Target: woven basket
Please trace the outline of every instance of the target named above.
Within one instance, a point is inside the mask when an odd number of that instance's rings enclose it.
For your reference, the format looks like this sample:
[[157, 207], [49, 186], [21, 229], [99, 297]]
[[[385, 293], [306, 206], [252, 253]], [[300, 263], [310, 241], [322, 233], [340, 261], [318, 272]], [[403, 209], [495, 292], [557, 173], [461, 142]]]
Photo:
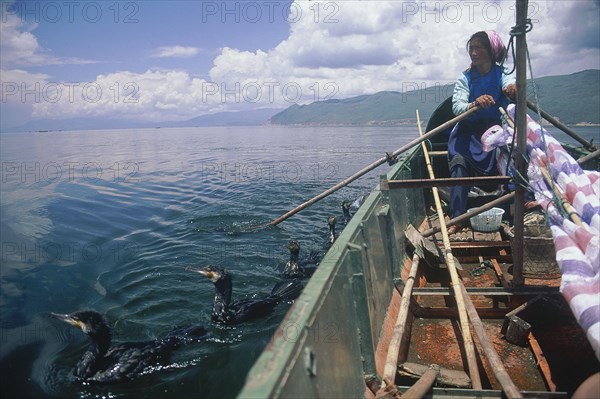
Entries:
[[532, 237], [524, 236], [524, 242], [523, 265], [523, 273], [526, 275], [541, 277], [547, 276], [550, 277], [560, 274], [560, 270], [556, 261], [556, 255], [552, 238], [542, 237]]

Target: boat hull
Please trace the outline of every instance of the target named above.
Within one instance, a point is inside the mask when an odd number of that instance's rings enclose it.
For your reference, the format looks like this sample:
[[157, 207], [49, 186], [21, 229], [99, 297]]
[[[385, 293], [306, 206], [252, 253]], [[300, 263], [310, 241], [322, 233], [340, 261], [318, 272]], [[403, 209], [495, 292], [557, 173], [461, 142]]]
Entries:
[[[408, 245], [405, 233], [410, 225], [423, 232], [439, 226], [431, 186], [427, 176], [424, 152], [418, 145], [395, 164], [365, 200], [321, 262], [317, 270], [276, 331], [270, 342], [247, 376], [240, 398], [374, 398], [380, 386], [404, 294], [410, 297], [410, 309], [403, 323], [405, 332], [398, 348], [397, 364], [437, 364], [450, 372], [468, 370], [458, 308], [447, 267], [443, 262], [419, 265], [412, 293], [405, 293], [413, 260], [413, 249]], [[511, 284], [512, 273], [511, 236], [504, 230], [481, 233], [469, 230], [452, 242], [452, 253], [462, 263], [461, 280], [482, 324], [485, 336], [522, 396], [569, 397], [586, 378], [600, 372], [600, 365], [589, 343], [559, 291], [560, 275], [539, 267], [545, 260], [524, 258], [524, 262], [534, 262], [540, 273], [526, 274], [524, 286]], [[504, 397], [497, 366], [484, 355], [486, 349], [475, 333], [471, 332], [474, 339], [478, 371], [481, 377], [481, 387], [449, 386], [428, 391], [435, 397]], [[437, 179], [449, 177], [445, 138], [434, 138], [428, 143], [432, 168]], [[441, 104], [427, 127], [428, 132], [451, 117], [450, 101]], [[414, 376], [404, 376], [399, 371], [393, 378], [400, 392], [406, 391], [416, 380]], [[491, 200], [485, 196], [469, 199], [474, 207]], [[442, 248], [442, 234], [432, 234], [433, 242]], [[548, 265], [555, 265], [553, 251], [546, 251]], [[447, 188], [439, 187], [440, 197], [447, 198]], [[511, 206], [504, 205], [509, 214]]]

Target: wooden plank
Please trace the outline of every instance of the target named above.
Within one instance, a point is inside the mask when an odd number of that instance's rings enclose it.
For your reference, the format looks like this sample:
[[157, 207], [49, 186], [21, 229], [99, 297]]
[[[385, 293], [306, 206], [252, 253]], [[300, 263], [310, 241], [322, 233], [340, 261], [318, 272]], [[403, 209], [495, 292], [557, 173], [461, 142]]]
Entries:
[[[444, 387], [438, 388], [434, 387], [432, 390], [432, 395], [428, 397], [439, 398], [505, 398], [505, 396], [501, 390], [493, 390], [489, 389], [483, 390], [479, 390], [456, 388], [450, 388]], [[558, 399], [568, 399], [569, 397], [567, 392], [528, 391], [522, 391], [523, 395], [529, 398]], [[409, 389], [411, 387], [405, 386], [397, 386], [397, 389], [402, 393]]]
[[483, 176], [479, 177], [451, 178], [421, 179], [399, 180], [388, 180], [387, 185], [389, 189], [401, 189], [422, 188], [445, 187], [460, 186], [487, 185], [494, 186], [511, 183], [512, 178], [508, 176]]
[[450, 386], [460, 388], [471, 388], [471, 381], [467, 374], [461, 370], [454, 370], [445, 368], [435, 365], [426, 366], [421, 364], [409, 362], [406, 362], [398, 366], [398, 375], [411, 378], [420, 378], [429, 370], [433, 367], [438, 370], [439, 373], [437, 379], [438, 383], [444, 386]]
[[[513, 289], [509, 287], [466, 287], [466, 293], [472, 296], [478, 295], [481, 296], [535, 296], [542, 296], [539, 294], [546, 294], [559, 295], [560, 293], [558, 287], [525, 287], [517, 289]], [[413, 296], [445, 296], [452, 295], [451, 289], [447, 287], [424, 287], [420, 288], [415, 288], [411, 291]]]
[[[416, 306], [412, 306], [414, 316], [419, 318], [428, 319], [454, 319], [458, 318], [458, 311], [456, 308], [440, 307], [426, 307]], [[506, 308], [475, 308], [481, 319], [503, 319], [509, 310]]]
[[551, 392], [556, 392], [557, 388], [556, 384], [553, 382], [551, 370], [548, 362], [537, 340], [531, 332], [529, 335], [529, 343], [534, 354], [536, 358], [537, 363], [540, 369], [548, 387]]
[[509, 285], [503, 271], [502, 270], [496, 258], [492, 259], [491, 258], [491, 262], [495, 272], [500, 282], [505, 289], [509, 289]]

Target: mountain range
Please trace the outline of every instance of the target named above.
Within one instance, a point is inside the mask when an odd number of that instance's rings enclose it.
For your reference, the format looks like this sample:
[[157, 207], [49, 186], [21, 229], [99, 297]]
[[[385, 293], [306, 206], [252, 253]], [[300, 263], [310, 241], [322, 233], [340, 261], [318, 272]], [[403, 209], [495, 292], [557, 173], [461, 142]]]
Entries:
[[[426, 121], [439, 104], [452, 94], [454, 84], [438, 84], [428, 87], [414, 85], [415, 90], [403, 92], [385, 91], [369, 95], [362, 95], [345, 99], [331, 99], [304, 105], [295, 104], [285, 109], [269, 108], [236, 112], [224, 112], [199, 116], [185, 121], [145, 122], [105, 118], [38, 119], [8, 130], [12, 132], [62, 130], [118, 129], [128, 128], [217, 126], [288, 125], [387, 125], [412, 124], [416, 122], [415, 110], [419, 110], [422, 119]], [[542, 109], [567, 124], [587, 123], [600, 125], [600, 70], [586, 70], [568, 75], [542, 77], [535, 80], [537, 98]], [[535, 100], [533, 82], [528, 80], [528, 99]]]
[[[391, 125], [416, 122], [416, 109], [425, 120], [441, 102], [452, 95], [454, 84], [446, 85], [438, 85], [404, 93], [391, 91], [380, 92], [372, 95], [364, 95], [342, 100], [330, 100], [304, 105], [293, 105], [272, 117], [269, 123], [281, 125]], [[535, 80], [535, 87], [540, 108], [567, 124], [587, 123], [600, 124], [600, 70], [587, 70], [569, 75], [542, 77]], [[535, 101], [533, 81], [528, 80], [527, 86], [528, 98]]]

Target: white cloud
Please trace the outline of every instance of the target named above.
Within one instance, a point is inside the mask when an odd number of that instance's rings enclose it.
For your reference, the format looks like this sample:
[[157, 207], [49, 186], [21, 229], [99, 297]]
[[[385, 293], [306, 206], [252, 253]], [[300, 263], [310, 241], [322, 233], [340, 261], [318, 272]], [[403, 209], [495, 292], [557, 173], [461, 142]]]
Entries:
[[13, 14], [3, 14], [0, 26], [0, 62], [3, 69], [18, 68], [25, 68], [35, 66], [39, 66], [63, 64], [87, 64], [94, 63], [97, 61], [86, 60], [75, 57], [56, 57], [48, 50], [42, 47], [35, 36], [32, 32], [37, 26], [36, 24], [29, 24], [25, 23], [17, 16]]
[[178, 46], [165, 46], [159, 47], [153, 51], [151, 56], [155, 58], [168, 58], [172, 57], [185, 58], [194, 56], [199, 53], [199, 49], [194, 47], [187, 47], [176, 45]]
[[136, 73], [124, 71], [97, 76], [94, 81], [73, 83], [65, 82], [46, 82], [37, 86], [37, 101], [34, 100], [33, 88], [29, 90], [28, 101], [32, 104], [34, 118], [58, 118], [110, 116], [110, 118], [153, 121], [183, 120], [209, 113], [227, 110], [243, 110], [252, 108], [269, 95], [267, 86], [259, 87], [251, 83], [234, 85], [229, 87], [192, 76], [182, 71], [148, 70], [142, 73]]
[[[25, 87], [29, 92], [23, 104], [32, 108], [32, 117], [59, 118], [86, 116], [102, 116], [159, 121], [185, 119], [212, 112], [267, 107], [286, 107], [294, 103], [308, 103], [333, 97], [344, 98], [386, 90], [404, 91], [450, 83], [470, 64], [465, 45], [471, 34], [480, 30], [496, 29], [507, 43], [514, 20], [514, 1], [473, 1], [467, 2], [354, 0], [327, 2], [296, 0], [294, 4], [295, 18], [291, 19], [288, 37], [271, 49], [248, 51], [225, 46], [215, 58], [207, 79], [196, 77], [188, 72], [150, 69], [141, 73], [123, 71], [100, 75], [90, 82], [50, 82], [48, 75], [27, 73], [27, 66], [63, 62], [41, 47], [32, 32], [33, 26], [27, 27], [12, 18], [2, 24], [2, 51], [3, 81], [17, 83], [9, 89]], [[535, 24], [527, 36], [534, 77], [571, 73], [590, 68], [600, 68], [598, 37], [598, 4], [590, 2], [530, 1], [530, 16]], [[155, 48], [152, 57], [192, 57], [201, 51], [195, 47], [172, 46]], [[7, 101], [21, 101], [24, 93], [16, 91]]]
[[[309, 93], [311, 85], [333, 83], [338, 88], [337, 96], [341, 98], [384, 90], [401, 90], [410, 87], [453, 82], [461, 71], [468, 67], [469, 61], [465, 46], [467, 40], [475, 31], [496, 29], [508, 44], [510, 28], [514, 25], [514, 1], [456, 2], [424, 1], [418, 2], [392, 1], [345, 1], [321, 3], [322, 7], [316, 12], [316, 3], [305, 0], [296, 0], [294, 4], [296, 19], [292, 22], [289, 37], [271, 50], [250, 52], [226, 48], [217, 56], [210, 74], [211, 79], [231, 84], [252, 79], [259, 81], [298, 82]], [[598, 31], [597, 6], [578, 2], [531, 2], [530, 15], [534, 22], [534, 29], [528, 35], [528, 43], [534, 60], [533, 69], [535, 76], [541, 76], [574, 72], [587, 68], [600, 68], [600, 58], [597, 43], [595, 47], [580, 48], [579, 43], [561, 43], [556, 37], [581, 37], [581, 41], [592, 42]], [[586, 34], [576, 33], [579, 25], [587, 26]], [[567, 15], [570, 23], [554, 23]]]
[[34, 24], [28, 28], [24, 26], [18, 17], [10, 15], [3, 15], [3, 20], [0, 24], [0, 51], [2, 55], [1, 60], [3, 68], [11, 68], [21, 66], [28, 66], [41, 63], [47, 55], [43, 54], [40, 46], [35, 36], [31, 33], [30, 29], [36, 28]]

